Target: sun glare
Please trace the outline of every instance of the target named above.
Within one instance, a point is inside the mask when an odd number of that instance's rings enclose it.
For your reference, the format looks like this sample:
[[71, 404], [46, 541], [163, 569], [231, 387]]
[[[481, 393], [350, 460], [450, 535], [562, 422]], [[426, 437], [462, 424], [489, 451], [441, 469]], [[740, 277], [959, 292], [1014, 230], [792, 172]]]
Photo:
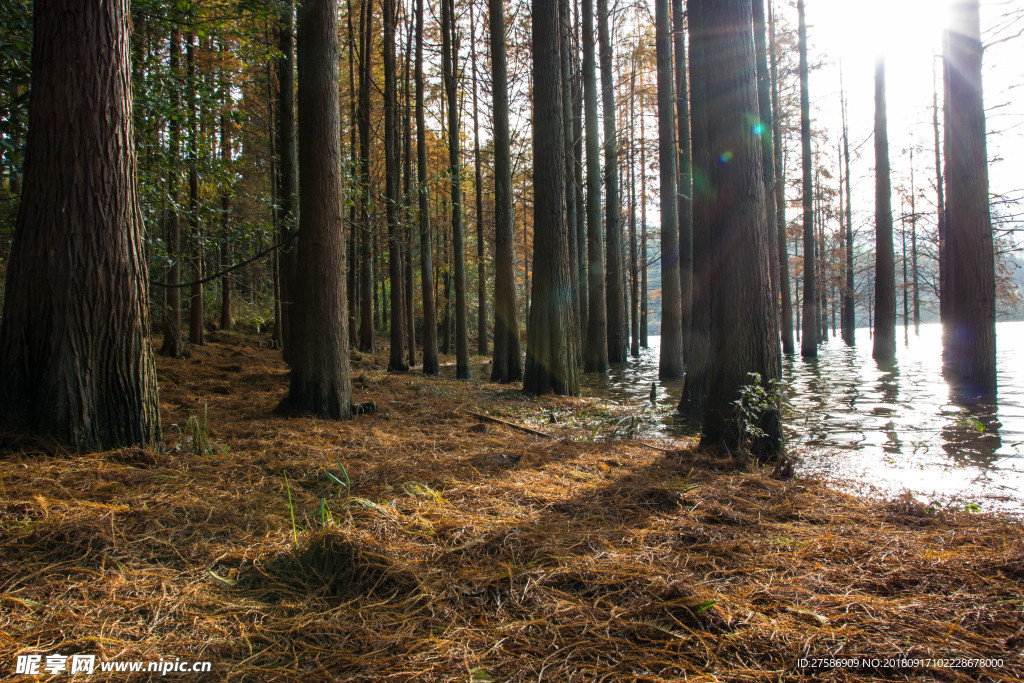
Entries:
[[941, 34], [948, 12], [949, 0], [869, 0], [857, 3], [837, 2], [833, 0], [807, 0], [808, 22], [820, 49], [832, 58], [845, 61], [872, 59], [880, 54], [889, 62], [928, 58], [941, 47]]

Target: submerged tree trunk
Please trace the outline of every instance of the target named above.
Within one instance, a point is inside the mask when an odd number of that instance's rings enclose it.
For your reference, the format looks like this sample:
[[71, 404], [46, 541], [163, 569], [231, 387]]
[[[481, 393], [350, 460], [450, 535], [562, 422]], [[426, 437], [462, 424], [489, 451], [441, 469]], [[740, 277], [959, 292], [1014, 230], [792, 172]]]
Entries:
[[149, 334], [148, 291], [141, 210], [136, 187], [136, 159], [132, 126], [128, 1], [89, 3], [72, 0], [36, 0], [34, 7], [32, 91], [21, 200], [6, 278], [6, 294], [0, 329], [0, 427], [50, 436], [73, 449], [86, 452], [135, 444], [154, 445], [161, 436], [156, 371]]
[[299, 341], [294, 352], [287, 403], [295, 409], [334, 419], [351, 417], [351, 396], [345, 282], [345, 251], [340, 139], [340, 106], [338, 98], [339, 59], [336, 0], [304, 0], [298, 24], [298, 87], [300, 202], [300, 228], [302, 235], [297, 254], [298, 272], [302, 274], [298, 281], [294, 337]]
[[533, 299], [528, 320], [526, 364], [523, 385], [524, 391], [536, 394], [551, 392], [564, 395], [579, 394], [579, 380], [577, 362], [570, 336], [575, 333], [570, 293], [573, 277], [569, 255], [569, 238], [565, 210], [565, 172], [562, 110], [563, 100], [560, 85], [559, 13], [557, 0], [532, 0], [533, 19], [532, 44], [535, 105], [534, 116], [534, 272]]
[[885, 81], [885, 59], [879, 59], [876, 64], [875, 79], [875, 150], [876, 208], [875, 212], [876, 232], [875, 301], [873, 347], [873, 359], [882, 362], [892, 362], [895, 358], [896, 297], [895, 292], [895, 266], [891, 201], [890, 170], [888, 152]]
[[511, 154], [504, 9], [503, 0], [488, 0], [493, 95], [495, 166], [495, 292], [494, 351], [491, 380], [499, 382], [517, 381], [522, 378], [522, 367], [515, 285], [515, 254]]
[[996, 393], [995, 288], [993, 238], [989, 204], [985, 117], [981, 79], [982, 47], [979, 31], [979, 4], [977, 0], [960, 0], [953, 5], [952, 26], [948, 39], [946, 81], [948, 100], [946, 197], [948, 216], [946, 230], [947, 282], [943, 291], [948, 315], [943, 325], [944, 347], [943, 359], [946, 375], [953, 387], [954, 396], [961, 400], [992, 399]]
[[[843, 95], [842, 102], [843, 140], [843, 156], [846, 197], [845, 213], [845, 264], [846, 268], [844, 292], [847, 302], [842, 323], [844, 334], [843, 338], [847, 345], [854, 346], [856, 342], [855, 337], [856, 333], [855, 310], [856, 306], [855, 295], [855, 280], [852, 223], [852, 200], [850, 168], [849, 137], [846, 116], [846, 101]], [[844, 188], [840, 187], [840, 193]]]
[[682, 377], [684, 372], [680, 272], [679, 263], [677, 183], [676, 177], [678, 153], [675, 136], [673, 108], [676, 104], [672, 63], [672, 40], [668, 0], [657, 0], [655, 4], [657, 79], [657, 97], [659, 145], [661, 226], [662, 321], [659, 378], [663, 380]]
[[[712, 196], [709, 215], [709, 252], [715, 277], [709, 292], [711, 310], [709, 379], [707, 401], [703, 418], [701, 444], [725, 444], [729, 449], [743, 448], [749, 434], [737, 404], [744, 386], [755, 383], [749, 373], [758, 373], [761, 386], [770, 392], [770, 382], [781, 377], [777, 314], [772, 300], [770, 251], [774, 234], [765, 207], [766, 188], [761, 167], [763, 147], [749, 123], [759, 106], [750, 0], [703, 0], [707, 5], [690, 21], [705, 22], [708, 55], [715, 55], [714, 60], [702, 60], [703, 76], [707, 85], [707, 150], [732, 150], [731, 157], [712, 167], [708, 179]], [[783, 450], [778, 405], [771, 405], [758, 417], [751, 451], [763, 458], [775, 457]]]
[[601, 176], [598, 131], [596, 59], [595, 54], [594, 33], [593, 0], [582, 0], [582, 27], [585, 136], [587, 175], [586, 210], [587, 216], [588, 303], [587, 328], [584, 362], [584, 371], [603, 373], [609, 370], [607, 320], [607, 305], [603, 247], [603, 230], [601, 210]]
[[628, 331], [626, 316], [622, 267], [622, 238], [618, 173], [618, 156], [613, 75], [613, 51], [610, 39], [607, 0], [597, 0], [598, 33], [601, 79], [605, 159], [606, 243], [606, 307], [609, 362], [619, 363], [627, 361]]
[[818, 341], [817, 292], [813, 210], [813, 191], [808, 76], [807, 39], [804, 0], [798, 0], [799, 30], [799, 49], [802, 169], [803, 247], [803, 269], [804, 273], [803, 292], [803, 320], [801, 340], [801, 355], [806, 358], [816, 358]]

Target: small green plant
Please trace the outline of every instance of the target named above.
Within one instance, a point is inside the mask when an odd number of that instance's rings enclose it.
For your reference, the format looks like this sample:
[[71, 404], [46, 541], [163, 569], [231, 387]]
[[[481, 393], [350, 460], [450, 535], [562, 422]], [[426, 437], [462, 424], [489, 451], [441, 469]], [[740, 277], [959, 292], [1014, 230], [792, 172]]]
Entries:
[[294, 507], [290, 489], [290, 483], [286, 474], [285, 476], [286, 488], [289, 507], [293, 536], [296, 546], [298, 545], [297, 530], [294, 511]]
[[176, 424], [172, 426], [179, 429], [181, 437], [172, 450], [176, 452], [187, 451], [197, 455], [208, 455], [213, 453], [219, 448], [226, 452], [228, 448], [215, 446], [210, 439], [207, 415], [208, 407], [204, 404], [202, 423], [197, 416], [193, 415], [188, 418], [183, 429]]
[[752, 438], [759, 438], [767, 436], [759, 424], [764, 415], [773, 410], [780, 410], [786, 401], [783, 382], [779, 379], [772, 379], [767, 382], [767, 386], [762, 380], [760, 373], [754, 372], [747, 372], [750, 383], [740, 388], [740, 397], [732, 403], [736, 406], [737, 432], [741, 435], [742, 449], [743, 453], [747, 451], [747, 441]]
[[976, 415], [966, 410], [962, 410], [955, 418], [956, 425], [975, 430], [979, 433], [985, 433], [985, 426]]

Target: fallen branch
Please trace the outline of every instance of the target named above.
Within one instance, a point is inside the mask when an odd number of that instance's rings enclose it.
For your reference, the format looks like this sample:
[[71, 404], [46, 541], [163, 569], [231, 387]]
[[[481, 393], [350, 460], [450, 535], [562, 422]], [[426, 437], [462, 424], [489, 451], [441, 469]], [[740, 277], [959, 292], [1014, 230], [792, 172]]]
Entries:
[[555, 440], [558, 438], [550, 434], [521, 425], [503, 420], [487, 415], [465, 410], [466, 413], [480, 420], [501, 424], [511, 428], [544, 438]]

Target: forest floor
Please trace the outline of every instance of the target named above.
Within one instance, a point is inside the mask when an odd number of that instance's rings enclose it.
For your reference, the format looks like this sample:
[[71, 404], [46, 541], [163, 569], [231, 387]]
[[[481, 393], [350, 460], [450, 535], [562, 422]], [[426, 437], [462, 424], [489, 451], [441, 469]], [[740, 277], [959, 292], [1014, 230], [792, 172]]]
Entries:
[[[613, 681], [966, 680], [1012, 681], [1024, 679], [1024, 523], [1007, 517], [932, 509], [909, 498], [886, 501], [853, 497], [814, 480], [779, 481], [749, 462], [699, 451], [683, 440], [660, 451], [632, 440], [600, 440], [579, 425], [616, 417], [605, 405], [578, 398], [530, 398], [514, 387], [385, 373], [383, 355], [354, 361], [354, 400], [375, 402], [377, 411], [343, 422], [279, 416], [273, 410], [286, 392], [287, 370], [278, 353], [237, 335], [213, 335], [215, 340], [183, 360], [158, 359], [166, 453], [133, 448], [77, 456], [9, 435], [0, 444], [0, 679], [13, 674], [17, 655], [94, 654], [101, 660], [210, 660], [212, 672], [189, 680]], [[556, 438], [547, 438], [471, 416], [468, 411], [532, 425]], [[892, 658], [939, 661], [893, 665]], [[132, 674], [96, 674], [123, 681]]]

